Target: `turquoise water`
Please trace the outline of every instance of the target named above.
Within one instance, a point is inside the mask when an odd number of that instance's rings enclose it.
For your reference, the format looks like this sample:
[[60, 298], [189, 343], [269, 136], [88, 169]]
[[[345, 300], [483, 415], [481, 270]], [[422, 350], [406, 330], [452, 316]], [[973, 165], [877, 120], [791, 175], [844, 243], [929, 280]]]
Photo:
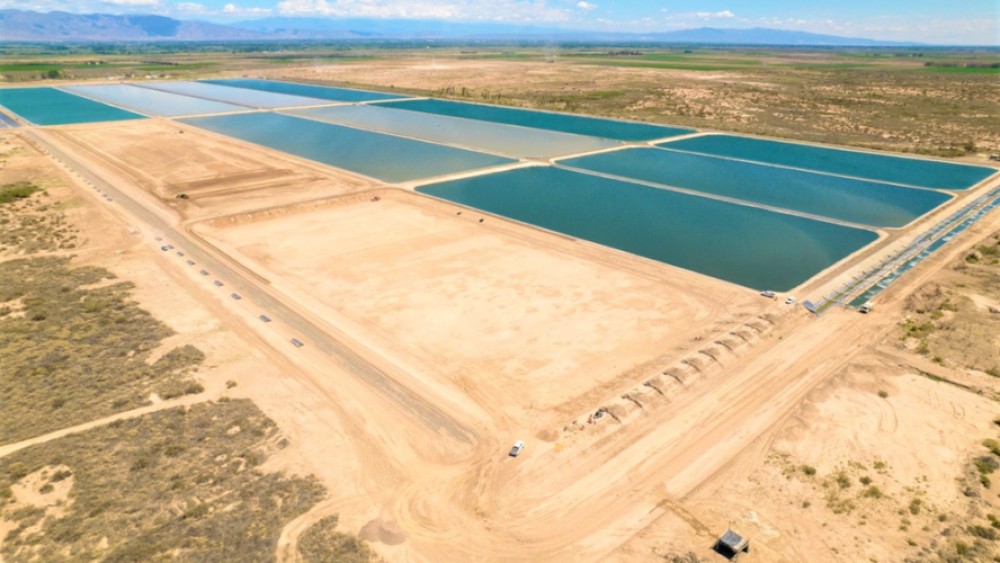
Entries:
[[852, 151], [729, 135], [707, 135], [660, 144], [666, 148], [754, 161], [874, 180], [898, 183], [927, 188], [958, 190], [966, 189], [994, 174], [998, 170], [986, 167]]
[[303, 84], [287, 82], [252, 79], [219, 79], [217, 80], [204, 80], [200, 82], [229, 86], [259, 90], [278, 93], [289, 94], [329, 100], [349, 102], [358, 102], [378, 100], [409, 98], [409, 96], [369, 91]]
[[219, 133], [390, 182], [400, 182], [454, 173], [513, 162], [507, 158], [324, 123], [273, 113], [252, 113], [182, 119], [181, 121]]
[[420, 187], [420, 192], [670, 264], [752, 288], [786, 291], [804, 282], [815, 274], [878, 238], [874, 232], [806, 218], [550, 167], [533, 167]]
[[44, 87], [40, 88], [0, 88], [0, 104], [21, 117], [37, 125], [56, 125], [137, 119], [145, 117], [140, 115], [52, 88]]
[[949, 200], [949, 196], [943, 193], [882, 183], [852, 179], [653, 148], [637, 148], [560, 161], [563, 165], [670, 186], [688, 189], [851, 222], [880, 227], [900, 227]]
[[386, 107], [513, 125], [627, 141], [646, 141], [693, 133], [691, 129], [671, 127], [566, 114], [554, 113], [495, 106], [430, 99], [387, 102]]
[[148, 115], [161, 116], [174, 116], [247, 111], [247, 107], [144, 88], [123, 84], [102, 84], [95, 85], [67, 86], [64, 90], [134, 110]]
[[461, 146], [477, 150], [514, 157], [545, 158], [594, 150], [617, 145], [617, 141], [558, 132], [528, 129], [522, 127], [393, 109], [389, 106], [348, 105], [291, 110], [286, 113], [332, 123], [352, 126], [370, 130], [416, 138], [438, 143]]
[[273, 108], [318, 105], [329, 103], [327, 100], [247, 89], [190, 81], [180, 81], [176, 82], [153, 82], [138, 84], [142, 87], [183, 95], [256, 108]]

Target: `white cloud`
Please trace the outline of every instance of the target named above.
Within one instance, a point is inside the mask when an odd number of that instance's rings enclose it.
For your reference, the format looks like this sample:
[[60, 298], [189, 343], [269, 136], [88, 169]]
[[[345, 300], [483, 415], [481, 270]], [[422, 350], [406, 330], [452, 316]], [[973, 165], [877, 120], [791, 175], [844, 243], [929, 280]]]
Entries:
[[206, 8], [201, 4], [193, 2], [180, 2], [175, 6], [176, 10], [180, 13], [195, 14], [201, 14], [207, 12]]
[[569, 10], [549, 7], [545, 0], [338, 0], [281, 0], [276, 7], [277, 12], [287, 16], [311, 16], [434, 19], [461, 21], [491, 21], [534, 22], [569, 22], [573, 16]]
[[[222, 14], [228, 16], [244, 16], [251, 17], [268, 16], [274, 13], [274, 10], [267, 8], [243, 8], [231, 2], [222, 7]], [[213, 14], [219, 14], [216, 10]]]
[[131, 7], [143, 7], [158, 6], [161, 2], [158, 0], [102, 0], [102, 3], [118, 6]]
[[[725, 11], [713, 12], [696, 12], [692, 15], [698, 18], [705, 19], [725, 19], [734, 18], [735, 14], [729, 10], [723, 10]], [[685, 14], [681, 14], [682, 17]]]
[[598, 5], [582, 0], [577, 2], [576, 6], [584, 11], [590, 11], [598, 7], [596, 6]]

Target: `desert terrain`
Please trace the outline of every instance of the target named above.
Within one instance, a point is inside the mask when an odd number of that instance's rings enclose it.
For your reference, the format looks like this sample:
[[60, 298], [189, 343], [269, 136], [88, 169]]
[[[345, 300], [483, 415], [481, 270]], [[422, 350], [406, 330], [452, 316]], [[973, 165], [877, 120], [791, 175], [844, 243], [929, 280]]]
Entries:
[[[998, 353], [1000, 212], [986, 216], [881, 294], [871, 315], [834, 307], [821, 317], [742, 287], [496, 217], [173, 122], [153, 119], [123, 124], [34, 128], [6, 132], [0, 184], [32, 181], [40, 190], [16, 201], [16, 217], [60, 213], [4, 241], [2, 265], [25, 259], [63, 259], [36, 267], [66, 280], [67, 292], [98, 291], [148, 326], [148, 339], [123, 348], [122, 373], [144, 373], [143, 378], [99, 380], [108, 390], [54, 416], [38, 417], [37, 402], [57, 398], [45, 384], [11, 396], [22, 408], [0, 444], [0, 558], [11, 561], [86, 555], [113, 559], [162, 554], [233, 558], [240, 534], [252, 529], [254, 558], [318, 562], [343, 548], [358, 560], [419, 561], [717, 561], [712, 542], [729, 527], [752, 538], [744, 561], [988, 561], [997, 555], [998, 499], [989, 476], [1000, 466]], [[529, 76], [525, 88], [575, 87], [570, 75], [594, 82], [586, 64], [408, 60], [282, 70], [281, 77], [437, 91], [462, 75], [466, 89], [497, 87], [500, 76]], [[998, 182], [995, 177], [925, 219], [885, 235], [878, 243], [794, 290], [800, 298], [820, 296]], [[170, 507], [114, 534], [116, 522], [96, 511], [108, 485], [79, 468], [95, 462]], [[26, 292], [1, 302], [13, 331], [36, 315]], [[679, 70], [602, 68], [611, 80], [680, 79]], [[179, 477], [204, 464], [218, 469], [190, 481]], [[528, 445], [518, 458], [506, 454], [518, 438]], [[176, 546], [169, 534], [204, 539]], [[71, 268], [96, 269], [77, 281]], [[976, 138], [994, 141], [995, 125]]]

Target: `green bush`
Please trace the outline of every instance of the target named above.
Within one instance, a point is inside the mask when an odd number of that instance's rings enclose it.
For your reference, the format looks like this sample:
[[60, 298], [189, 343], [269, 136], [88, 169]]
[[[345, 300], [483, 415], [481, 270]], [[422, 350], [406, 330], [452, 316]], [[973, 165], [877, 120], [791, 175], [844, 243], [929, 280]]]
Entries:
[[16, 183], [0, 186], [0, 204], [6, 204], [18, 199], [23, 199], [28, 197], [40, 189], [31, 182], [22, 181]]

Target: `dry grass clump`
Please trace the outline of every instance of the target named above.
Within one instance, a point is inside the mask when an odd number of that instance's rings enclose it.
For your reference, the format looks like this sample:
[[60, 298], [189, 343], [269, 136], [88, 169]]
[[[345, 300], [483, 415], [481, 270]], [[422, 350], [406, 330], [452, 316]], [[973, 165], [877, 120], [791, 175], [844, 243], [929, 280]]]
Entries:
[[299, 540], [298, 549], [303, 561], [307, 563], [366, 563], [375, 560], [375, 554], [364, 541], [353, 535], [337, 531], [338, 516], [334, 515], [324, 518], [312, 525]]
[[902, 326], [902, 338], [910, 348], [940, 364], [961, 369], [974, 369], [990, 375], [1000, 376], [1000, 351], [995, 342], [995, 336], [1000, 333], [1000, 260], [996, 259], [1000, 252], [1000, 233], [996, 233], [963, 258], [958, 260], [942, 281], [925, 284], [907, 300], [909, 317]]
[[9, 203], [18, 199], [24, 199], [39, 190], [33, 183], [25, 181], [21, 181], [0, 186], [0, 204], [4, 204]]
[[60, 250], [70, 250], [76, 248], [80, 242], [77, 236], [78, 230], [67, 222], [64, 214], [52, 203], [48, 201], [49, 197], [46, 192], [36, 193], [40, 189], [32, 182], [20, 181], [0, 186], [0, 254], [15, 255], [23, 255]]
[[170, 351], [153, 363], [147, 363], [151, 353], [172, 331], [129, 299], [133, 285], [129, 282], [112, 283], [115, 274], [98, 267], [71, 267], [69, 258], [47, 257], [0, 262], [0, 381], [0, 402], [3, 414], [0, 418], [0, 444], [34, 436], [147, 404], [149, 395], [155, 392], [167, 397], [200, 392], [202, 387], [190, 379], [189, 372], [203, 360], [203, 353], [191, 346], [184, 346]]
[[[279, 447], [278, 429], [248, 400], [233, 400], [165, 410], [30, 447], [0, 460], [0, 517], [18, 525], [0, 542], [0, 557], [7, 561], [71, 561], [100, 560], [110, 562], [156, 561], [174, 558], [189, 561], [273, 561], [280, 530], [291, 520], [306, 511], [324, 495], [324, 489], [313, 479], [263, 472], [258, 468], [270, 452]], [[64, 468], [48, 477], [50, 481], [73, 479], [66, 500], [49, 509], [18, 499], [12, 488], [28, 475], [54, 465]]]

